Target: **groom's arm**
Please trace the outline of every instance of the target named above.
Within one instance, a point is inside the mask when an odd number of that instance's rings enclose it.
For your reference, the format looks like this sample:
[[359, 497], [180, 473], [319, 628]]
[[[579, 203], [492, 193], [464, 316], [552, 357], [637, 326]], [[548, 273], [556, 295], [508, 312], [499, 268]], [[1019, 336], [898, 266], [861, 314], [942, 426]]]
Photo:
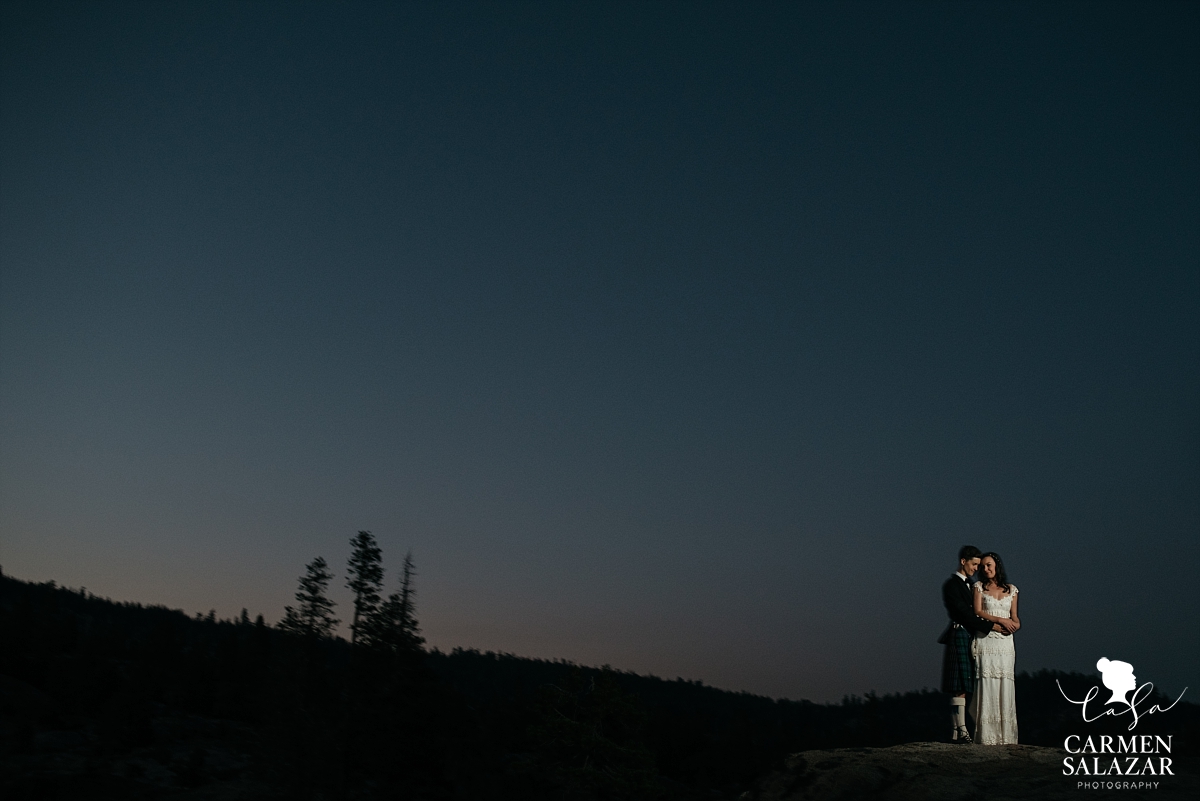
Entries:
[[[943, 585], [943, 602], [951, 619], [971, 632], [985, 633], [992, 630], [994, 624], [977, 616], [972, 608], [970, 595], [965, 585], [953, 577]], [[955, 586], [954, 582], [958, 582], [959, 586]]]

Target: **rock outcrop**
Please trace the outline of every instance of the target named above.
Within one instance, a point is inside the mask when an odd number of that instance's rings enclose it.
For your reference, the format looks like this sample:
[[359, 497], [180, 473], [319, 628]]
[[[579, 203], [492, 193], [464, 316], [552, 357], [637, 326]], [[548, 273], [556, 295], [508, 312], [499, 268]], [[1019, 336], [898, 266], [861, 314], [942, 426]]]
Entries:
[[[875, 799], [882, 801], [1051, 801], [1106, 797], [1167, 799], [1200, 798], [1200, 779], [1194, 774], [1177, 770], [1174, 776], [1131, 776], [1075, 777], [1062, 775], [1064, 753], [1061, 749], [1035, 746], [965, 746], [942, 743], [913, 743], [885, 748], [857, 748], [806, 751], [789, 756], [785, 769], [765, 776], [754, 791], [742, 795], [746, 801], [837, 801], [855, 799]], [[1110, 783], [1158, 782], [1156, 786], [1132, 787], [1108, 788]]]

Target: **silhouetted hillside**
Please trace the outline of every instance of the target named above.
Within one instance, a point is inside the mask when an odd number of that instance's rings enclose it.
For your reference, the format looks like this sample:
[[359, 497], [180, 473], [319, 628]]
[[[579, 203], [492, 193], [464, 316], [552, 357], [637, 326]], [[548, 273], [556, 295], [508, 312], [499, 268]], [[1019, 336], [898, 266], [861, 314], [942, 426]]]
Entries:
[[[5, 798], [159, 798], [203, 791], [204, 798], [476, 798], [665, 799], [735, 798], [797, 751], [943, 740], [946, 699], [934, 691], [847, 698], [839, 705], [780, 700], [722, 690], [691, 682], [478, 651], [425, 652], [414, 638], [406, 648], [374, 649], [335, 638], [296, 635], [257, 621], [191, 617], [177, 610], [110, 601], [76, 590], [0, 577], [0, 794]], [[1044, 672], [1018, 678], [1023, 743], [1058, 746], [1077, 714], [1063, 706], [1054, 680], [1081, 696], [1096, 679], [1076, 674]], [[1200, 707], [1184, 703], [1163, 720], [1185, 742], [1194, 742]]]

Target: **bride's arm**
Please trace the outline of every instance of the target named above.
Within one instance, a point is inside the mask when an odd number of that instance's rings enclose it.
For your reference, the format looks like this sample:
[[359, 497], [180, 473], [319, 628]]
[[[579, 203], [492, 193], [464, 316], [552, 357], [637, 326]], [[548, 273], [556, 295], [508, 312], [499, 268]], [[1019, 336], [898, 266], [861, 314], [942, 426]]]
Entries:
[[983, 611], [983, 594], [981, 584], [977, 583], [974, 588], [973, 595], [973, 602], [975, 615], [990, 622], [997, 623], [1000, 619]]
[[1011, 620], [1015, 625], [1014, 631], [1020, 628], [1021, 624], [1018, 615], [1018, 593], [1014, 591], [1012, 597], [1010, 611]]

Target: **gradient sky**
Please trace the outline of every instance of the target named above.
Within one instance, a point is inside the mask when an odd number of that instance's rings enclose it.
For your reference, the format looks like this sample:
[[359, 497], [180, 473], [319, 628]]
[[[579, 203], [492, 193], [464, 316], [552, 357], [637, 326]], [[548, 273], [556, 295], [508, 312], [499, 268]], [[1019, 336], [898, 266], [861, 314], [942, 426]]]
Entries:
[[343, 572], [351, 535], [369, 528], [382, 542], [390, 589], [406, 549], [416, 558], [419, 616], [429, 643], [575, 660], [771, 695], [821, 700], [937, 685], [944, 614], [938, 592], [964, 542], [1001, 552], [1022, 595], [1017, 668], [1091, 670], [1100, 656], [1132, 662], [1140, 681], [1199, 688], [1200, 640], [1192, 629], [1200, 512], [1200, 7], [1190, 3], [563, 4], [39, 3], [3, 4], [0, 32], [0, 563], [7, 574], [185, 610], [281, 617], [306, 563], [319, 554], [337, 566], [340, 617], [349, 617]]

